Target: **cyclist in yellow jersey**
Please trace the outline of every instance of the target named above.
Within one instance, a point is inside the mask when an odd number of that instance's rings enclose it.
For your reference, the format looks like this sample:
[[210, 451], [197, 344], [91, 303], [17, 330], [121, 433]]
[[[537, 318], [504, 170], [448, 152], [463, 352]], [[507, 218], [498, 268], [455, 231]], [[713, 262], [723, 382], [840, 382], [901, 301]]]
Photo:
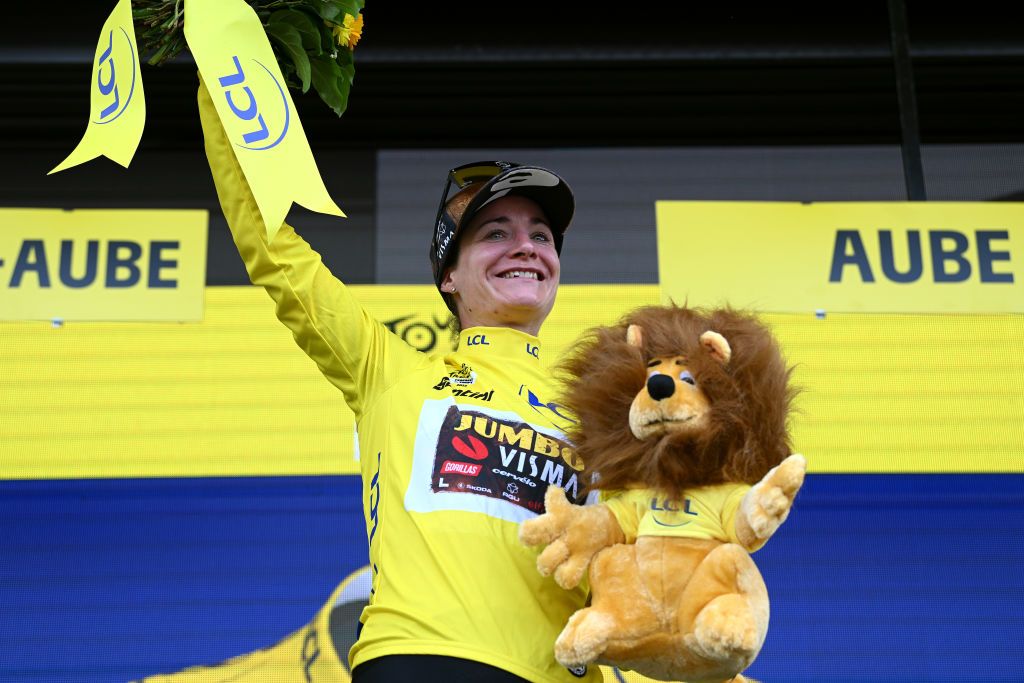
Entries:
[[[555, 662], [552, 645], [570, 615], [585, 604], [587, 587], [568, 592], [536, 572], [536, 552], [518, 542], [518, 523], [543, 512], [544, 492], [549, 485], [563, 486], [569, 498], [581, 504], [580, 464], [563, 434], [568, 418], [551, 402], [558, 389], [541, 364], [543, 351], [537, 335], [553, 305], [559, 282], [561, 240], [574, 212], [573, 194], [563, 179], [547, 169], [499, 162], [473, 163], [450, 172], [434, 228], [430, 257], [435, 283], [461, 328], [458, 350], [429, 356], [410, 347], [362, 308], [304, 240], [285, 224], [269, 243], [260, 213], [203, 85], [198, 99], [208, 155], [223, 213], [253, 283], [265, 287], [275, 301], [277, 315], [328, 380], [341, 390], [356, 419], [363, 484], [363, 503], [372, 573], [371, 597], [360, 618], [360, 633], [347, 656], [354, 683], [449, 680], [454, 681], [561, 683], [603, 680], [598, 668], [570, 670]], [[331, 651], [323, 610], [313, 624], [278, 645], [295, 659], [260, 652], [261, 660], [274, 660], [273, 681], [333, 680], [343, 669], [330, 663]], [[238, 660], [232, 680], [265, 680], [255, 656]], [[215, 681], [214, 669], [202, 669], [194, 680]]]

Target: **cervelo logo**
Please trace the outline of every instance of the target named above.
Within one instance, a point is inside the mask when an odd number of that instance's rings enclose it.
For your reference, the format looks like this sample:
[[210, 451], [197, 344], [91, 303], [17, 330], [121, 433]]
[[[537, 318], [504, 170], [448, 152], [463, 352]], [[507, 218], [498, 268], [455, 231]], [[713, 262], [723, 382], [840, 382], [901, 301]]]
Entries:
[[[136, 83], [137, 59], [133, 42], [124, 28], [118, 28], [121, 34], [117, 37], [116, 48], [113, 29], [108, 34], [108, 46], [99, 56], [96, 66], [96, 86], [100, 96], [97, 100], [102, 107], [99, 113], [99, 119], [92, 122], [101, 125], [110, 123], [119, 118], [127, 109], [133, 97]], [[122, 102], [123, 85], [127, 85], [127, 91]]]
[[[251, 69], [250, 74], [254, 72], [257, 74], [251, 80], [244, 70], [237, 56], [232, 56], [234, 72], [219, 78], [218, 81], [231, 111], [239, 120], [254, 126], [249, 132], [243, 133], [242, 138], [245, 144], [235, 143], [238, 147], [254, 151], [263, 151], [273, 148], [283, 141], [289, 129], [290, 123], [290, 111], [289, 100], [283, 87], [271, 71], [258, 60], [250, 60], [263, 70]], [[264, 73], [276, 87], [283, 110], [283, 122], [276, 137], [270, 143], [271, 131], [250, 84], [255, 85], [254, 78], [264, 78]], [[277, 103], [262, 102], [269, 108]], [[272, 90], [263, 89], [264, 95]]]

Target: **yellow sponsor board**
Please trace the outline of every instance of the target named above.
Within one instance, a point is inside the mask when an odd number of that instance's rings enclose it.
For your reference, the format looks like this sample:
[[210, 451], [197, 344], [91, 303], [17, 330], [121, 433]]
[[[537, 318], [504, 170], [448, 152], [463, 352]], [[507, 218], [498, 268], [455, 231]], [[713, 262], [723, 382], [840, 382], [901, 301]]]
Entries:
[[[353, 446], [353, 418], [342, 397], [295, 344], [289, 331], [277, 321], [271, 299], [256, 287], [214, 287], [206, 290], [206, 318], [199, 324], [68, 323], [60, 327], [31, 321], [0, 324], [0, 478], [316, 475], [358, 473]], [[784, 314], [761, 315], [778, 337], [801, 389], [792, 423], [795, 448], [808, 456], [812, 473], [1024, 472], [1024, 355], [1016, 352], [1024, 335], [1024, 315], [1000, 315]], [[589, 326], [612, 323], [635, 306], [658, 303], [658, 286], [562, 285], [556, 307], [542, 332], [542, 361], [550, 365]], [[432, 286], [355, 286], [353, 292], [376, 317], [418, 349], [433, 350], [451, 343], [444, 328], [447, 311]]]
[[206, 263], [208, 215], [204, 210], [108, 210], [0, 209], [0, 320], [123, 321], [197, 321], [202, 319]]
[[[275, 318], [273, 302], [260, 287], [208, 287], [205, 320], [196, 324], [68, 323], [56, 328], [49, 323], [0, 322], [0, 450], [0, 479], [54, 478], [342, 474], [359, 472], [354, 456], [353, 417], [340, 394], [295, 344], [290, 332]], [[451, 342], [445, 329], [448, 312], [433, 286], [353, 286], [354, 294], [375, 316], [416, 348], [429, 351]], [[581, 328], [580, 322], [609, 322], [614, 314], [640, 302], [657, 302], [656, 285], [633, 287], [561, 288], [560, 302], [545, 331], [544, 359], [553, 359]]]
[[666, 298], [695, 305], [718, 305], [725, 302], [762, 311], [780, 312], [1019, 313], [1024, 312], [1024, 203], [880, 202], [838, 203], [710, 202], [660, 201], [656, 205], [660, 282]]

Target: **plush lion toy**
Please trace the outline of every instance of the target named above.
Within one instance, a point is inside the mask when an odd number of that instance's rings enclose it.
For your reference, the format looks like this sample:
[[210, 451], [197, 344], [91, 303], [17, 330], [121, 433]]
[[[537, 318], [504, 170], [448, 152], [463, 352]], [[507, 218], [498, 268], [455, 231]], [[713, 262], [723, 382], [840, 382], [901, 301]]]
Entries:
[[579, 419], [569, 435], [585, 465], [583, 480], [602, 491], [604, 503], [582, 507], [570, 505], [561, 487], [548, 487], [545, 514], [523, 523], [519, 538], [529, 546], [547, 545], [538, 558], [538, 570], [566, 589], [578, 585], [588, 568], [593, 603], [573, 615], [555, 643], [555, 657], [566, 667], [596, 662], [627, 668], [658, 680], [710, 681], [745, 680], [740, 674], [756, 657], [766, 636], [770, 608], [765, 584], [749, 553], [764, 544], [786, 518], [805, 475], [806, 459], [792, 453], [786, 422], [795, 391], [789, 384], [790, 372], [771, 333], [751, 315], [729, 309], [705, 311], [675, 306], [653, 306], [635, 310], [616, 326], [593, 329], [563, 366], [568, 380], [564, 403]]

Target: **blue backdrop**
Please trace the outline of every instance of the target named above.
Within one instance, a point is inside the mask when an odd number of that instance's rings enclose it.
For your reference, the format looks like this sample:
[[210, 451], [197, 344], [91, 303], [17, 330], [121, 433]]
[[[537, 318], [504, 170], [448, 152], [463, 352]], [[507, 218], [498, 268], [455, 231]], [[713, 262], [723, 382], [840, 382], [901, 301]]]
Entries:
[[[224, 659], [266, 646], [306, 624], [341, 579], [367, 562], [358, 477], [336, 477], [33, 481], [0, 481], [0, 681], [122, 681]], [[750, 674], [765, 682], [858, 681], [1024, 681], [1019, 661], [1024, 632], [1024, 475], [809, 475], [790, 518], [766, 547], [754, 555], [765, 577], [773, 604], [768, 639]]]

